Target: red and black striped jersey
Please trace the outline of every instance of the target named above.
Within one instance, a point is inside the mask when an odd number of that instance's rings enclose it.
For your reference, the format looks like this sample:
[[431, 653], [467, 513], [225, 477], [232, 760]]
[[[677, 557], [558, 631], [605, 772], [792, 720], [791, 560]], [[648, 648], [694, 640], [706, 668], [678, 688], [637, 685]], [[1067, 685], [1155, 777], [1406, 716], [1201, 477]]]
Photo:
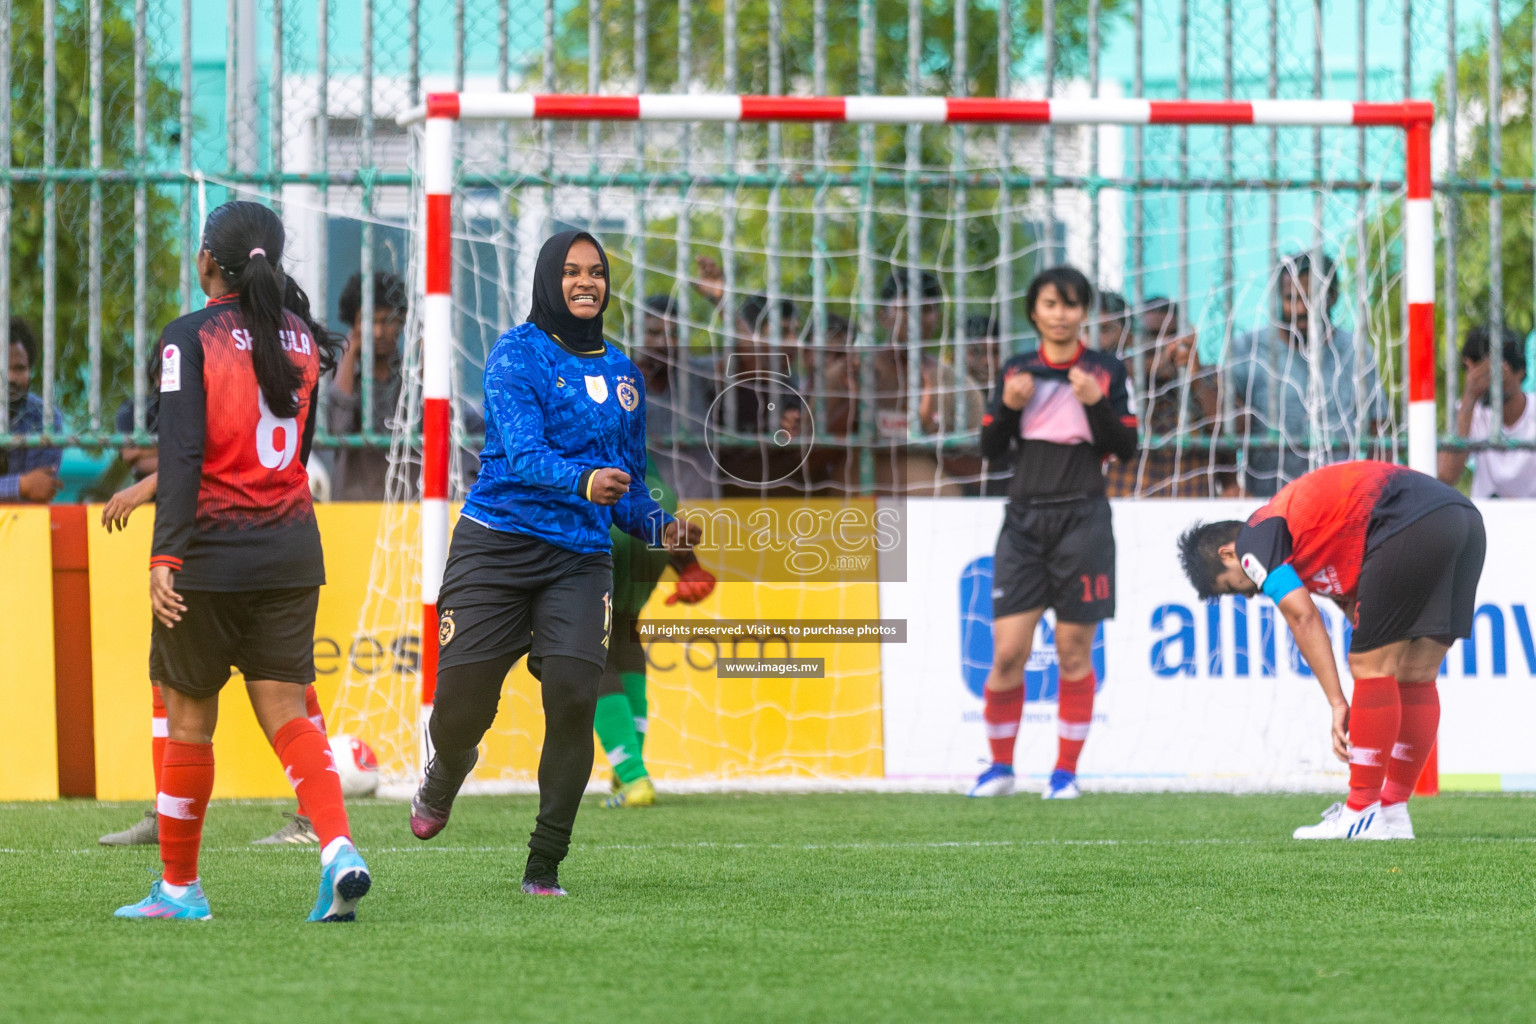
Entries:
[[[982, 418], [981, 453], [994, 464], [1014, 450], [1014, 473], [1008, 490], [1011, 501], [1074, 494], [1097, 496], [1105, 494], [1103, 460], [1110, 454], [1129, 462], [1136, 454], [1137, 428], [1126, 370], [1119, 359], [1080, 344], [1076, 354], [1064, 364], [1053, 364], [1040, 349], [1009, 359], [1000, 369], [990, 411]], [[1002, 401], [1004, 384], [1012, 375], [1028, 372], [1035, 378], [1034, 394], [1023, 410], [1010, 410]], [[1104, 396], [1092, 406], [1085, 406], [1074, 396], [1068, 377], [1073, 366], [1079, 366], [1095, 377]]]
[[323, 585], [323, 556], [305, 467], [315, 428], [315, 394], [319, 371], [319, 349], [304, 322], [288, 312], [280, 335], [283, 348], [303, 372], [297, 415], [285, 419], [271, 412], [258, 385], [251, 357], [252, 339], [233, 293], [170, 323], [162, 333], [159, 409], [159, 478], [151, 565], [167, 565], [178, 573], [177, 586], [191, 590], [236, 591]]
[[[1471, 503], [1454, 489], [1425, 474], [1390, 463], [1364, 460], [1333, 464], [1310, 472], [1282, 488], [1270, 501], [1251, 516], [1237, 538], [1234, 548], [1247, 575], [1275, 600], [1299, 584], [1311, 592], [1351, 603], [1356, 597], [1362, 563], [1367, 551], [1422, 517], [1447, 505]], [[1294, 575], [1280, 571], [1288, 565]]]

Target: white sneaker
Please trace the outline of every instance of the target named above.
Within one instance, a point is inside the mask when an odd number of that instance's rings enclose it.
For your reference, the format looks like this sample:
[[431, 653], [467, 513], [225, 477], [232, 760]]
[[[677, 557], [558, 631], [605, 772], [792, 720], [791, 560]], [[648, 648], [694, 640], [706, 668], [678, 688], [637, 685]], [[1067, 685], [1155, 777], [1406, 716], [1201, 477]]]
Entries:
[[1406, 802], [1391, 804], [1382, 804], [1381, 809], [1381, 817], [1390, 832], [1390, 838], [1411, 840], [1415, 837]]
[[1321, 824], [1297, 828], [1293, 833], [1293, 838], [1307, 840], [1345, 839], [1356, 840], [1388, 840], [1393, 836], [1381, 811], [1381, 804], [1377, 802], [1360, 811], [1350, 810], [1344, 803], [1335, 803], [1323, 813]]
[[969, 797], [991, 797], [1011, 795], [1015, 789], [1015, 777], [1012, 765], [991, 764], [980, 776], [968, 793]]
[[1081, 795], [1076, 779], [1075, 772], [1059, 769], [1054, 769], [1042, 794], [1043, 799], [1056, 799], [1067, 800], [1076, 799]]

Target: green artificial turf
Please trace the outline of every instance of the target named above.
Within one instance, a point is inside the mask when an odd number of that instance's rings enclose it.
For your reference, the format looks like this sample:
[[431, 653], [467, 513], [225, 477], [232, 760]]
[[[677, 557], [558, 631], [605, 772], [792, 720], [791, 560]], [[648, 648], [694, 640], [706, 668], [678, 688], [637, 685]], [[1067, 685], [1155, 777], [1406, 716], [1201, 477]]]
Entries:
[[1536, 802], [1516, 796], [1447, 796], [1414, 802], [1417, 842], [1297, 843], [1290, 829], [1314, 821], [1327, 800], [1316, 796], [1090, 795], [1074, 803], [893, 794], [665, 796], [656, 809], [613, 812], [588, 804], [577, 823], [577, 843], [561, 874], [570, 899], [525, 898], [517, 889], [535, 804], [531, 797], [462, 798], [448, 829], [430, 844], [412, 838], [402, 804], [363, 802], [352, 808], [356, 836], [376, 879], [354, 925], [305, 925], [319, 874], [316, 848], [251, 848], [246, 842], [279, 826], [282, 803], [215, 803], [210, 812], [201, 871], [216, 919], [208, 923], [113, 920], [111, 910], [148, 892], [154, 849], [102, 849], [95, 837], [132, 823], [143, 807], [82, 802], [0, 805], [0, 1018], [19, 1021], [496, 1021], [703, 1022], [1076, 1021], [1387, 1021], [1536, 1020]]

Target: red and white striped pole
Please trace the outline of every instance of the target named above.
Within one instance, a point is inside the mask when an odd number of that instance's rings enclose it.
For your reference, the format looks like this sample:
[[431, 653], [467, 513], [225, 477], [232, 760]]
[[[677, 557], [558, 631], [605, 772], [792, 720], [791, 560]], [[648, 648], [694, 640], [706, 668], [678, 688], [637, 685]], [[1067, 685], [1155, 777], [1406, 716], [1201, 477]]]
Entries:
[[424, 772], [432, 751], [427, 726], [435, 697], [439, 643], [438, 599], [444, 572], [448, 542], [448, 474], [450, 443], [450, 373], [452, 353], [452, 209], [454, 120], [433, 115], [426, 120], [423, 151], [425, 204], [423, 233], [425, 288], [423, 307], [423, 468], [421, 514], [421, 577], [422, 633], [420, 733], [421, 768]]
[[1415, 125], [1429, 126], [1433, 118], [1433, 104], [1422, 101], [1376, 103], [1335, 100], [1175, 101], [1122, 98], [1058, 99], [1053, 100], [879, 96], [805, 97], [720, 95], [554, 95], [482, 93], [432, 93], [425, 103], [402, 114], [399, 123], [410, 124], [431, 118], [462, 120], [545, 120], [703, 122], [833, 122], [902, 124], [943, 123], [1000, 124], [1004, 123], [1337, 126], [1410, 128]]
[[[1437, 439], [1434, 317], [1435, 279], [1433, 239], [1434, 233], [1431, 171], [1430, 120], [1411, 123], [1406, 130], [1405, 165], [1406, 186], [1404, 251], [1409, 390], [1408, 418], [1410, 467], [1433, 477], [1437, 471]], [[1439, 793], [1438, 746], [1434, 746], [1413, 791], [1418, 796], [1433, 796]]]
[[1437, 456], [1436, 389], [1434, 327], [1435, 279], [1433, 237], [1434, 227], [1431, 185], [1430, 120], [1411, 122], [1406, 129], [1406, 185], [1404, 257], [1407, 310], [1407, 364], [1409, 383], [1408, 426], [1410, 468], [1435, 476]]

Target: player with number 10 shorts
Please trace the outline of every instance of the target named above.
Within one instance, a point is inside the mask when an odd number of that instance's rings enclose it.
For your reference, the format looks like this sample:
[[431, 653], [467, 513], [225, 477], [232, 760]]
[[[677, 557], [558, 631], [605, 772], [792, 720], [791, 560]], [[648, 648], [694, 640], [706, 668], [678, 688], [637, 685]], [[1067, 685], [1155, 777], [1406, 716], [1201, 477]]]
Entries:
[[1059, 676], [1057, 761], [1043, 796], [1052, 800], [1078, 797], [1077, 762], [1091, 724], [1096, 681], [1090, 651], [1098, 622], [1114, 615], [1115, 547], [1102, 463], [1111, 454], [1126, 462], [1135, 456], [1137, 435], [1125, 370], [1118, 358], [1086, 347], [1081, 337], [1091, 301], [1091, 287], [1083, 274], [1068, 266], [1042, 271], [1030, 284], [1025, 303], [1041, 341], [1037, 350], [1010, 359], [1001, 368], [991, 408], [982, 421], [981, 450], [995, 464], [1011, 457], [1013, 468], [1004, 523], [997, 542], [992, 597], [994, 659], [984, 692], [984, 715], [992, 762], [969, 791], [972, 797], [1008, 795], [1014, 788], [1014, 749], [1024, 706], [1023, 675], [1037, 625], [1047, 608], [1055, 610]]

